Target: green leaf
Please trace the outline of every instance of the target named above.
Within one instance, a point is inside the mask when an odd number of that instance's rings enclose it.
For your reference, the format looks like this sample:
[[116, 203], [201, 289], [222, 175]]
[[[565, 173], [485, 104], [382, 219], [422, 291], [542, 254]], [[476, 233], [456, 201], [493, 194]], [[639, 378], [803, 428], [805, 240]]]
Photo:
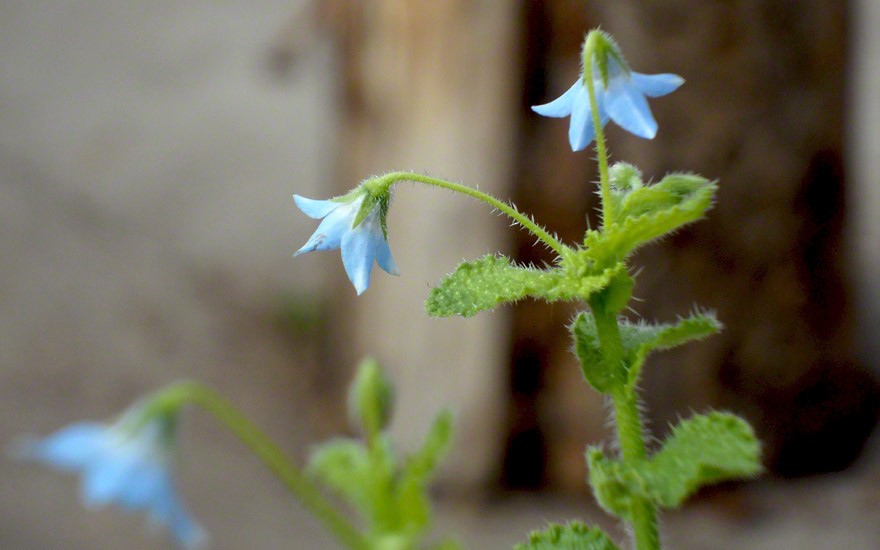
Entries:
[[453, 435], [453, 416], [450, 410], [444, 410], [437, 415], [428, 433], [422, 446], [417, 453], [410, 457], [405, 468], [406, 475], [412, 475], [421, 479], [427, 480], [434, 471], [439, 460], [448, 449]]
[[599, 337], [592, 313], [586, 311], [579, 313], [570, 329], [575, 343], [575, 351], [581, 365], [582, 372], [588, 383], [601, 393], [609, 393], [614, 389], [623, 386], [626, 382], [626, 365], [609, 365], [601, 350]]
[[706, 415], [697, 415], [680, 423], [673, 431], [660, 450], [647, 460], [628, 463], [606, 458], [600, 448], [590, 447], [587, 451], [590, 484], [599, 503], [607, 512], [630, 521], [632, 507], [636, 499], [646, 499], [663, 508], [674, 508], [679, 506], [700, 487], [721, 481], [755, 476], [761, 472], [760, 445], [748, 423], [730, 413], [712, 412]]
[[436, 467], [439, 460], [448, 448], [452, 437], [452, 415], [450, 411], [443, 411], [436, 417], [420, 450], [408, 459], [400, 476], [397, 493], [397, 505], [398, 513], [402, 525], [415, 532], [420, 531], [430, 523], [431, 515], [430, 501], [427, 492], [428, 482]]
[[581, 522], [574, 521], [564, 525], [550, 524], [542, 531], [534, 531], [530, 533], [528, 543], [514, 545], [515, 550], [615, 550], [619, 549], [599, 527], [589, 526]]
[[670, 349], [694, 340], [699, 340], [720, 331], [722, 326], [712, 311], [703, 313], [696, 313], [673, 324], [653, 324], [622, 322], [620, 326], [621, 332], [621, 337], [625, 351], [627, 367], [627, 383], [630, 387], [634, 387], [638, 380], [644, 363], [648, 355], [653, 351]]
[[687, 342], [704, 338], [719, 331], [721, 324], [712, 312], [696, 313], [673, 324], [660, 324], [632, 323], [622, 319], [618, 320], [623, 351], [623, 365], [607, 365], [601, 351], [599, 338], [592, 313], [587, 311], [579, 313], [571, 327], [575, 345], [575, 351], [580, 361], [585, 378], [598, 392], [607, 393], [614, 389], [625, 385], [632, 389], [637, 382], [646, 359], [652, 351], [671, 349]]
[[529, 535], [529, 542], [515, 545], [513, 550], [617, 550], [617, 546], [611, 540], [599, 527], [589, 526], [579, 521], [573, 521], [563, 525], [553, 523], [549, 524], [543, 531], [532, 531]]
[[643, 497], [646, 492], [638, 471], [621, 462], [607, 458], [600, 447], [590, 446], [587, 450], [586, 455], [589, 472], [589, 483], [600, 506], [610, 514], [628, 521], [633, 521], [631, 512], [634, 502], [634, 497]]
[[[621, 168], [622, 178], [626, 178], [627, 184], [620, 184], [615, 201], [615, 224], [605, 227], [602, 232], [588, 231], [586, 241], [588, 255], [599, 267], [609, 267], [623, 260], [637, 248], [682, 226], [700, 219], [711, 206], [717, 185], [713, 182], [699, 176], [690, 174], [670, 174], [656, 184], [638, 187], [632, 182], [639, 181], [636, 176]], [[634, 188], [626, 192], [627, 185]]]
[[659, 451], [653, 455], [644, 469], [643, 475], [653, 501], [664, 507], [677, 507], [700, 487], [721, 481], [755, 476], [761, 472], [760, 445], [750, 425], [742, 419], [730, 413], [712, 412], [706, 415], [695, 415], [676, 426]]
[[490, 310], [502, 303], [514, 302], [527, 297], [546, 300], [550, 302], [577, 299], [586, 299], [593, 293], [606, 287], [617, 269], [609, 269], [596, 275], [572, 277], [560, 268], [540, 269], [513, 265], [508, 257], [489, 255], [479, 260], [461, 263], [453, 273], [443, 278], [438, 286], [432, 289], [426, 303], [426, 310], [430, 316], [443, 317], [455, 315], [470, 317], [483, 310]]
[[372, 506], [372, 496], [370, 488], [371, 470], [371, 461], [367, 451], [359, 441], [348, 439], [333, 439], [319, 446], [312, 453], [307, 468], [308, 473], [318, 478], [326, 485], [338, 493], [364, 515], [369, 516]]

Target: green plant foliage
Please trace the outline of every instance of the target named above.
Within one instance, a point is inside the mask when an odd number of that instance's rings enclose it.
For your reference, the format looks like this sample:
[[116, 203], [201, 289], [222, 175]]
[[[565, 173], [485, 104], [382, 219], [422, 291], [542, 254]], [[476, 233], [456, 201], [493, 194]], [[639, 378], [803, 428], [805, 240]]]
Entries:
[[397, 483], [397, 506], [400, 511], [402, 524], [416, 526], [421, 530], [430, 524], [431, 512], [430, 502], [427, 495], [428, 484], [440, 458], [448, 449], [452, 436], [452, 414], [448, 411], [443, 411], [436, 417], [421, 448], [414, 455], [410, 456], [403, 467]]
[[368, 438], [373, 437], [386, 427], [391, 417], [394, 398], [393, 388], [384, 371], [376, 360], [372, 358], [366, 358], [361, 361], [356, 371], [355, 377], [349, 388], [348, 399], [348, 408], [349, 416], [354, 425], [359, 427]]
[[426, 303], [426, 309], [429, 315], [436, 317], [445, 317], [455, 315], [470, 317], [483, 310], [490, 310], [502, 303], [513, 302], [528, 297], [550, 301], [561, 301], [577, 299], [586, 299], [592, 294], [606, 287], [612, 277], [619, 270], [605, 270], [597, 275], [581, 277], [571, 275], [561, 268], [540, 269], [513, 265], [508, 257], [489, 255], [479, 260], [461, 263], [453, 273], [443, 278], [438, 286], [432, 289]]
[[602, 232], [588, 230], [585, 242], [588, 257], [600, 268], [607, 268], [623, 260], [639, 247], [680, 227], [700, 219], [711, 206], [717, 187], [715, 183], [699, 176], [690, 174], [669, 174], [656, 184], [644, 186], [636, 169], [618, 169], [617, 182], [613, 195], [615, 223], [604, 228]]
[[380, 522], [376, 515], [377, 503], [385, 498], [384, 480], [390, 479], [393, 475], [394, 463], [387, 439], [383, 438], [372, 454], [361, 441], [353, 439], [334, 439], [320, 445], [312, 453], [307, 469], [308, 473], [318, 478], [326, 485], [335, 491], [356, 510], [373, 524]]
[[[386, 434], [379, 434], [367, 444], [355, 439], [337, 439], [321, 445], [312, 455], [307, 471], [319, 479], [353, 507], [365, 520], [369, 539], [374, 542], [376, 548], [412, 548], [431, 523], [431, 508], [428, 493], [428, 484], [441, 457], [448, 449], [452, 434], [452, 415], [447, 410], [437, 416], [421, 448], [400, 466], [393, 452], [390, 441]], [[445, 541], [446, 548], [456, 548], [454, 541]]]
[[591, 312], [585, 311], [578, 314], [571, 328], [575, 341], [575, 350], [581, 363], [585, 378], [598, 391], [606, 393], [625, 384], [632, 389], [637, 382], [643, 365], [648, 355], [655, 350], [664, 350], [679, 346], [689, 341], [701, 339], [719, 331], [722, 327], [712, 312], [696, 313], [673, 324], [657, 324], [633, 323], [619, 319], [620, 336], [623, 349], [623, 360], [621, 364], [609, 365], [604, 359], [594, 318]]
[[614, 389], [624, 385], [626, 381], [626, 370], [625, 365], [609, 365], [602, 351], [593, 315], [589, 312], [581, 312], [570, 328], [575, 342], [575, 352], [578, 357], [584, 377], [591, 386], [601, 393], [609, 393]]
[[677, 507], [700, 487], [725, 480], [755, 476], [761, 472], [760, 455], [760, 444], [749, 424], [731, 413], [712, 412], [706, 415], [696, 415], [678, 424], [657, 453], [651, 458], [643, 474], [654, 502], [663, 507]]
[[618, 548], [600, 528], [575, 521], [565, 525], [551, 524], [541, 531], [534, 531], [529, 534], [529, 542], [515, 545], [515, 550], [617, 550]]
[[688, 317], [681, 319], [676, 324], [656, 324], [621, 322], [620, 327], [621, 337], [627, 358], [627, 382], [630, 387], [635, 387], [641, 372], [642, 367], [647, 357], [651, 352], [671, 349], [695, 340], [700, 340], [720, 331], [722, 327], [721, 323], [716, 319], [714, 312], [695, 313]]
[[602, 508], [612, 515], [632, 522], [632, 509], [638, 497], [643, 497], [646, 492], [643, 488], [643, 484], [637, 471], [629, 464], [607, 458], [600, 447], [594, 446], [588, 446], [586, 454], [589, 471], [589, 481], [595, 497]]
[[679, 506], [700, 487], [720, 481], [754, 476], [761, 472], [760, 445], [748, 423], [730, 413], [712, 412], [706, 415], [697, 415], [680, 423], [673, 431], [660, 450], [649, 459], [631, 463], [608, 459], [599, 448], [591, 447], [587, 452], [590, 482], [599, 503], [609, 513], [628, 520], [632, 518], [632, 506], [640, 499], [646, 499], [660, 507], [674, 508]]

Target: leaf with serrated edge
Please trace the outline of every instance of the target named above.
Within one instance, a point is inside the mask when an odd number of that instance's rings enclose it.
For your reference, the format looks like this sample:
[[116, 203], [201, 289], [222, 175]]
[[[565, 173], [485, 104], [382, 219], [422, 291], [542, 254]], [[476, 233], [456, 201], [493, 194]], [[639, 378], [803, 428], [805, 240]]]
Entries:
[[607, 512], [624, 519], [630, 519], [633, 497], [645, 498], [663, 508], [677, 508], [700, 487], [721, 481], [751, 477], [761, 473], [760, 444], [748, 423], [733, 414], [713, 411], [705, 415], [696, 415], [676, 426], [661, 448], [648, 459], [627, 463], [606, 458], [600, 448], [590, 447], [587, 451], [590, 484], [599, 503]]
[[585, 244], [588, 249], [588, 256], [600, 266], [611, 266], [624, 259], [639, 247], [680, 227], [700, 219], [711, 206], [716, 189], [716, 184], [699, 176], [688, 174], [670, 174], [656, 184], [633, 190], [622, 201], [618, 215], [617, 222], [600, 232], [588, 232]]
[[618, 550], [618, 548], [600, 528], [593, 526], [588, 526], [581, 522], [574, 521], [564, 525], [550, 524], [542, 531], [534, 531], [530, 533], [528, 542], [515, 545], [514, 550]]
[[598, 275], [574, 278], [568, 275], [560, 268], [540, 269], [513, 265], [506, 256], [487, 255], [479, 260], [461, 263], [453, 273], [443, 278], [438, 286], [432, 289], [426, 303], [426, 310], [431, 317], [443, 317], [457, 315], [469, 317], [481, 311], [489, 310], [503, 303], [514, 302], [527, 297], [545, 300], [549, 302], [585, 299], [591, 294], [607, 286], [611, 277], [618, 270], [608, 269]]
[[647, 356], [654, 351], [670, 349], [690, 341], [702, 339], [721, 330], [721, 325], [712, 312], [696, 313], [673, 324], [661, 324], [633, 323], [620, 319], [619, 324], [622, 344], [624, 349], [624, 370], [604, 365], [595, 323], [591, 312], [586, 311], [579, 314], [571, 328], [575, 342], [575, 351], [581, 363], [585, 378], [598, 391], [605, 393], [625, 384], [631, 388], [636, 384]]
[[760, 444], [748, 422], [732, 414], [714, 411], [706, 415], [696, 415], [678, 424], [664, 443], [661, 449], [651, 457], [642, 474], [649, 489], [651, 500], [664, 507], [677, 507], [700, 487], [725, 480], [751, 477], [760, 473], [762, 469], [760, 461]]
[[630, 387], [634, 387], [638, 380], [643, 365], [650, 352], [670, 349], [681, 345], [690, 341], [699, 340], [720, 331], [722, 327], [721, 323], [717, 320], [713, 312], [696, 313], [673, 324], [652, 324], [622, 322], [620, 326], [622, 340], [627, 358], [628, 378], [627, 382]]

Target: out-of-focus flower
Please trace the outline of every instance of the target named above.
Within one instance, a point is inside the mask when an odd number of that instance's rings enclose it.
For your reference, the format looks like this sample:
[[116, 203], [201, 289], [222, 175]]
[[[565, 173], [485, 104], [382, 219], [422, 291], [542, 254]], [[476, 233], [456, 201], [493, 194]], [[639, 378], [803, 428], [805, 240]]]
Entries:
[[359, 223], [355, 223], [364, 203], [367, 193], [360, 193], [353, 197], [328, 200], [314, 200], [294, 195], [294, 199], [298, 207], [307, 215], [313, 218], [322, 220], [317, 229], [306, 243], [293, 256], [318, 250], [329, 250], [340, 248], [343, 263], [347, 274], [359, 296], [369, 287], [371, 272], [374, 260], [384, 270], [393, 275], [398, 275], [399, 271], [391, 253], [381, 219], [382, 201], [373, 201], [372, 207], [362, 218]]
[[175, 491], [170, 467], [171, 461], [172, 429], [164, 416], [158, 416], [144, 422], [132, 420], [136, 414], [128, 414], [117, 423], [109, 425], [89, 422], [75, 423], [43, 439], [25, 439], [16, 446], [15, 453], [20, 458], [38, 461], [59, 470], [79, 473], [82, 477], [82, 499], [87, 506], [94, 507], [116, 504], [130, 511], [145, 511], [151, 523], [167, 528], [182, 547], [188, 549], [200, 548], [207, 540], [206, 533], [186, 512]]
[[[652, 114], [646, 98], [666, 95], [677, 89], [685, 80], [674, 74], [659, 74], [649, 75], [631, 71], [612, 56], [607, 57], [607, 88], [596, 69], [594, 81], [597, 109], [603, 127], [610, 119], [629, 132], [646, 139], [652, 139], [657, 134], [657, 123]], [[560, 118], [570, 116], [569, 139], [572, 151], [584, 150], [595, 138], [589, 94], [584, 79], [591, 76], [583, 75], [563, 95], [549, 103], [531, 107], [535, 112], [544, 116]]]

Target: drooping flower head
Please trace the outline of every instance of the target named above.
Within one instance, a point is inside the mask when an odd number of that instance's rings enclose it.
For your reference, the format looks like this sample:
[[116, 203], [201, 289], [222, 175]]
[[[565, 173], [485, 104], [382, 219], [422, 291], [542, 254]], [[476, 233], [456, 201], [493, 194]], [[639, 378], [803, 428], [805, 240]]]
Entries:
[[667, 95], [677, 89], [685, 80], [679, 76], [670, 73], [649, 75], [631, 71], [614, 40], [606, 33], [594, 29], [587, 37], [584, 44], [583, 67], [581, 76], [562, 96], [549, 103], [531, 107], [535, 112], [544, 116], [560, 118], [570, 116], [569, 141], [573, 151], [583, 150], [596, 138], [587, 84], [587, 79], [593, 79], [596, 101], [596, 107], [602, 127], [610, 119], [627, 131], [642, 138], [653, 139], [657, 132], [658, 127], [646, 99]]
[[294, 194], [294, 199], [300, 210], [310, 217], [323, 220], [309, 239], [293, 256], [318, 250], [340, 249], [343, 263], [347, 274], [359, 296], [369, 287], [371, 272], [374, 261], [389, 274], [398, 275], [399, 271], [388, 244], [385, 218], [389, 201], [387, 191], [375, 196], [362, 186], [345, 196], [328, 200], [313, 200]]
[[142, 407], [136, 406], [114, 424], [86, 422], [75, 423], [45, 438], [24, 439], [16, 447], [15, 452], [20, 458], [37, 461], [59, 470], [78, 473], [82, 476], [81, 498], [88, 507], [102, 507], [108, 504], [116, 504], [129, 511], [142, 511], [146, 513], [151, 524], [162, 526], [170, 532], [181, 547], [191, 550], [200, 547], [207, 541], [206, 532], [190, 517], [175, 492], [171, 467], [171, 454], [174, 438], [175, 416], [159, 414], [146, 418]]

